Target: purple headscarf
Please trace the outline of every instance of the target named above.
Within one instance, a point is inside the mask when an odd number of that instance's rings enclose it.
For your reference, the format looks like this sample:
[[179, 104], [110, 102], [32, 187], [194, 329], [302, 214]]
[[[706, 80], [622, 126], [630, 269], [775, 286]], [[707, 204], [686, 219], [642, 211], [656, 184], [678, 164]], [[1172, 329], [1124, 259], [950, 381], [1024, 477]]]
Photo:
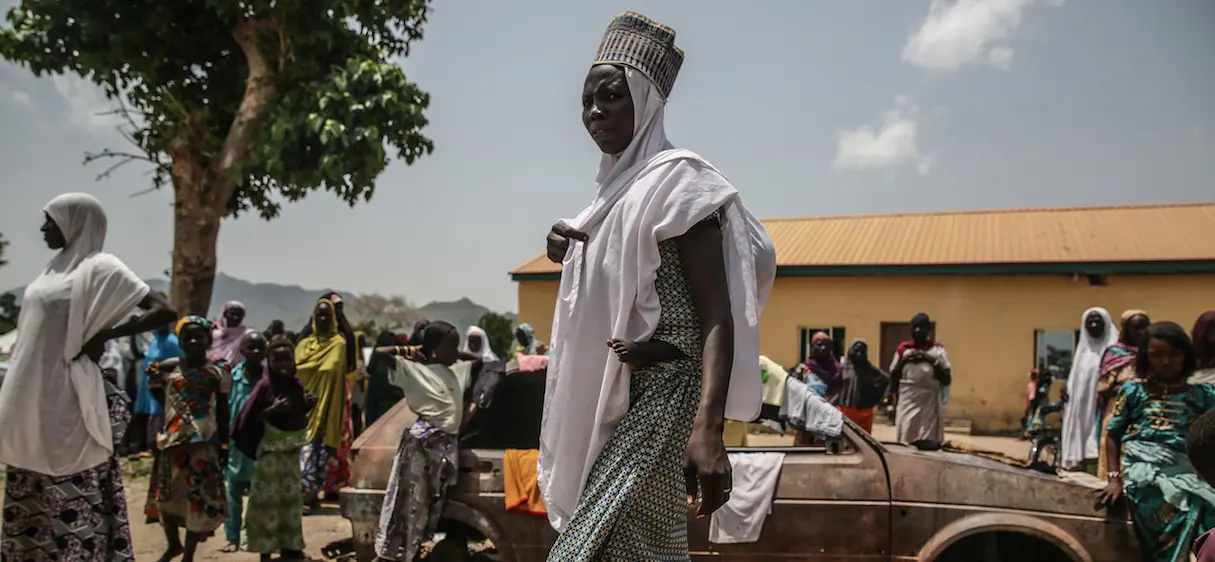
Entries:
[[[293, 375], [270, 373], [268, 367], [263, 363], [263, 375], [253, 388], [242, 409], [237, 415], [232, 431], [232, 439], [236, 448], [247, 457], [256, 460], [257, 451], [264, 434], [264, 423], [270, 423], [282, 431], [301, 431], [307, 427], [307, 408], [305, 400], [305, 391], [298, 378]], [[265, 414], [265, 410], [280, 397], [285, 397], [290, 403], [290, 408], [283, 412], [270, 415]]]
[[[840, 362], [835, 358], [834, 353], [829, 352], [824, 357], [818, 358], [810, 357], [804, 362], [805, 368], [815, 375], [826, 385], [828, 394], [833, 394], [840, 389], [842, 382], [842, 368]], [[821, 339], [829, 339], [828, 335], [823, 332], [818, 332], [811, 339], [812, 344]]]
[[237, 301], [229, 301], [223, 305], [220, 315], [212, 332], [212, 345], [208, 353], [211, 359], [221, 359], [233, 367], [244, 360], [240, 350], [240, 345], [245, 335], [252, 330], [246, 326], [229, 326], [226, 316], [229, 311], [235, 309], [246, 310], [244, 305]]

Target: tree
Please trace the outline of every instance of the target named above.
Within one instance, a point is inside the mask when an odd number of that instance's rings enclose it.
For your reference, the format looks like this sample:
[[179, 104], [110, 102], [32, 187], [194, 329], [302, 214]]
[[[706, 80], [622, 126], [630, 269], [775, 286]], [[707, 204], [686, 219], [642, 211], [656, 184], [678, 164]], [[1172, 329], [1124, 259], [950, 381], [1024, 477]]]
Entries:
[[[375, 329], [383, 329], [408, 332], [412, 327], [412, 323], [416, 320], [416, 313], [414, 307], [403, 297], [395, 295], [385, 296], [373, 293], [351, 296], [345, 300], [344, 310], [349, 321], [357, 325], [369, 326]], [[379, 331], [370, 334], [374, 337]]]
[[478, 326], [486, 332], [490, 347], [498, 357], [507, 358], [515, 343], [514, 328], [512, 322], [504, 316], [494, 312], [488, 312], [483, 315], [478, 322]]
[[206, 315], [216, 272], [216, 244], [222, 218], [253, 211], [268, 221], [278, 214], [282, 201], [297, 201], [318, 188], [330, 191], [349, 204], [372, 199], [375, 178], [388, 166], [387, 147], [408, 164], [433, 150], [433, 142], [422, 134], [430, 97], [409, 80], [394, 59], [408, 55], [411, 43], [420, 39], [429, 11], [428, 0], [302, 0], [294, 2], [219, 0], [131, 1], [25, 0], [6, 14], [10, 28], [0, 28], [0, 56], [29, 68], [35, 75], [74, 74], [102, 86], [126, 124], [119, 129], [135, 148], [86, 154], [85, 161], [116, 159], [99, 177], [135, 160], [150, 163], [154, 189], [171, 183], [174, 193], [174, 244], [170, 294], [179, 312]]

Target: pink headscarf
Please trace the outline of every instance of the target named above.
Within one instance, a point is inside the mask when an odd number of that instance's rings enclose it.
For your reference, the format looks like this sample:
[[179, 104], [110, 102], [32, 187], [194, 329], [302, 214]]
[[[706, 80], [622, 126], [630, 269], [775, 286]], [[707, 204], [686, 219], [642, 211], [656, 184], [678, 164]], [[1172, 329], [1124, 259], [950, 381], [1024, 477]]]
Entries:
[[251, 330], [246, 326], [228, 326], [226, 315], [230, 310], [235, 309], [245, 310], [244, 305], [237, 301], [229, 301], [223, 305], [220, 315], [212, 332], [212, 344], [209, 353], [212, 359], [221, 359], [228, 363], [230, 368], [245, 360], [240, 352], [240, 345], [245, 335]]

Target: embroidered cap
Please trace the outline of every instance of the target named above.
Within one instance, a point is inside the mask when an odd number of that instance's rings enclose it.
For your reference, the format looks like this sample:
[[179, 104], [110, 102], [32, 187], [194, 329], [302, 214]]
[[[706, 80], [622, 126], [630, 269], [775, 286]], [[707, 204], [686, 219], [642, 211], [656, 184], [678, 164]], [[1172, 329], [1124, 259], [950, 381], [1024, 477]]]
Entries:
[[623, 12], [615, 17], [609, 25], [599, 48], [594, 64], [618, 64], [628, 66], [646, 75], [656, 86], [664, 99], [668, 99], [684, 59], [684, 52], [674, 45], [676, 32], [671, 28], [656, 22], [641, 14], [634, 12]]

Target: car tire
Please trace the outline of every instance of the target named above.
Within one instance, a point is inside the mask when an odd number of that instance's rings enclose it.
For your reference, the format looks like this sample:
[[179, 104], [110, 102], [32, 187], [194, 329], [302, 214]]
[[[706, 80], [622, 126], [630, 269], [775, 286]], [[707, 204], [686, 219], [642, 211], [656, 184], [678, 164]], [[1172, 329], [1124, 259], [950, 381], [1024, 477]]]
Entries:
[[455, 540], [445, 539], [434, 546], [425, 558], [425, 562], [472, 562], [473, 558], [468, 549], [467, 545]]

